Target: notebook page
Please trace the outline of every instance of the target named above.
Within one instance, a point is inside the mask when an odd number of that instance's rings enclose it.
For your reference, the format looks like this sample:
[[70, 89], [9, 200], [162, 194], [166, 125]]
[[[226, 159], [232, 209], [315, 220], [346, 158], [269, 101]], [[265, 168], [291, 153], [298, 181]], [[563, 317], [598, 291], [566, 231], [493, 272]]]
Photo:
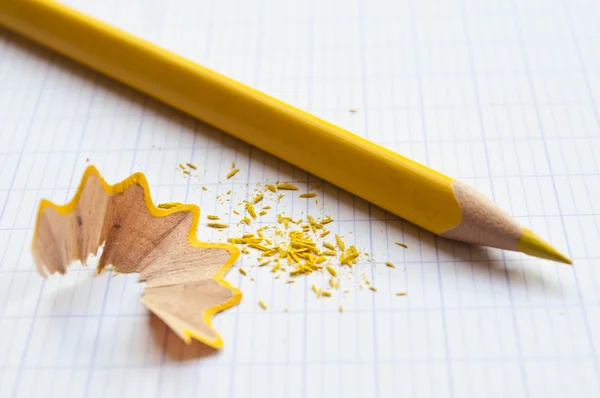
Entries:
[[[173, 396], [244, 397], [563, 397], [597, 397], [600, 393], [600, 275], [596, 268], [600, 255], [600, 107], [599, 3], [582, 1], [414, 1], [216, 0], [128, 1], [71, 0], [65, 3], [334, 123], [386, 147], [475, 186], [574, 260], [573, 268], [514, 254], [445, 241], [309, 174], [152, 99], [4, 30], [0, 30], [0, 334], [0, 396], [169, 397]], [[217, 353], [200, 344], [185, 345], [138, 302], [143, 287], [134, 275], [94, 274], [93, 267], [73, 266], [66, 275], [42, 279], [35, 271], [29, 249], [39, 200], [46, 197], [61, 205], [71, 199], [88, 164], [94, 164], [111, 184], [137, 171], [146, 173], [155, 202], [189, 202], [235, 226], [223, 232], [206, 227], [204, 218], [197, 233], [201, 240], [220, 241], [277, 221], [277, 214], [332, 216], [331, 230], [372, 258], [356, 264], [331, 298], [317, 298], [310, 285], [325, 286], [329, 276], [316, 272], [286, 285], [286, 278], [275, 279], [270, 267], [257, 267], [256, 255], [243, 255], [226, 277], [245, 294], [240, 304], [216, 316], [213, 323], [225, 342]], [[234, 207], [265, 183], [279, 180], [296, 184], [302, 192], [317, 192], [311, 201], [290, 192], [279, 202], [270, 197], [272, 210], [247, 229], [238, 227]], [[196, 164], [198, 177], [187, 178], [177, 166], [184, 161]], [[241, 172], [227, 180], [233, 161]], [[370, 291], [363, 280], [367, 278], [378, 291]]]

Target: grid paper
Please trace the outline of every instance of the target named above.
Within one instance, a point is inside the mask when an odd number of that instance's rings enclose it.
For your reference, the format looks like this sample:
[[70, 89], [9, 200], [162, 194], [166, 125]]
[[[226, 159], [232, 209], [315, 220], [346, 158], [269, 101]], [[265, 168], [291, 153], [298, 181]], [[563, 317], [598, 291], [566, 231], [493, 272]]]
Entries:
[[[224, 339], [225, 347], [216, 353], [197, 343], [188, 348], [138, 303], [142, 288], [135, 275], [93, 276], [92, 270], [74, 266], [65, 277], [55, 276], [45, 280], [35, 273], [29, 248], [37, 203], [44, 197], [62, 204], [72, 197], [88, 159], [113, 183], [136, 171], [146, 172], [155, 202], [174, 201], [197, 203], [204, 214], [215, 213], [228, 220], [232, 209], [214, 199], [231, 188], [234, 204], [264, 181], [287, 180], [307, 189], [319, 179], [134, 91], [6, 31], [0, 30], [0, 383], [0, 397], [175, 397], [600, 397], [600, 274], [596, 266], [600, 258], [600, 51], [600, 4], [596, 1], [553, 1], [253, 0], [69, 0], [68, 4], [225, 74], [477, 187], [575, 261], [574, 269], [510, 253], [472, 247], [439, 239], [329, 184], [320, 183], [319, 204], [289, 195], [261, 220], [274, 223], [276, 212], [333, 216], [332, 230], [371, 254], [375, 264], [357, 264], [355, 273], [366, 271], [379, 291], [359, 290], [354, 280], [341, 280], [349, 295], [317, 300], [308, 286], [325, 282], [323, 275], [309, 275], [291, 286], [273, 278], [268, 269], [252, 269], [255, 282], [233, 270], [226, 278], [245, 293], [241, 304], [216, 316], [213, 323]], [[196, 163], [207, 191], [175, 170], [182, 160]], [[199, 239], [224, 241], [230, 232], [222, 233], [200, 226]], [[221, 184], [233, 159], [242, 172]], [[244, 256], [235, 266], [248, 268], [257, 262], [253, 256]], [[263, 312], [256, 303], [262, 299], [271, 307]], [[395, 240], [409, 244], [406, 250], [392, 244]], [[384, 261], [395, 262], [397, 269], [385, 268]], [[409, 292], [406, 297], [393, 296], [399, 289]]]

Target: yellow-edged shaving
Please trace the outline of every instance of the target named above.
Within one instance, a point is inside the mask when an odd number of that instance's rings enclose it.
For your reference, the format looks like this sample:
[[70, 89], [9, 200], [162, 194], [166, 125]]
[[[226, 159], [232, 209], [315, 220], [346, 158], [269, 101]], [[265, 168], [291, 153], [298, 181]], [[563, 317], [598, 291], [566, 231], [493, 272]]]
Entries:
[[[79, 186], [71, 201], [64, 205], [57, 205], [47, 200], [42, 200], [39, 206], [33, 238], [32, 248], [35, 252], [39, 232], [38, 228], [44, 219], [47, 209], [63, 217], [72, 215], [85, 200], [84, 191], [95, 184], [110, 197], [124, 196], [129, 189], [135, 186], [141, 188], [143, 204], [152, 217], [160, 218], [180, 213], [187, 213], [191, 215], [186, 242], [189, 246], [200, 249], [204, 252], [209, 252], [215, 249], [219, 251], [224, 250], [228, 253], [226, 261], [217, 268], [215, 274], [206, 274], [206, 279], [214, 281], [231, 292], [230, 296], [221, 300], [215, 297], [215, 303], [204, 309], [198, 315], [208, 333], [204, 334], [189, 328], [184, 321], [178, 325], [169, 325], [188, 345], [194, 339], [202, 342], [213, 348], [220, 348], [224, 345], [222, 338], [214, 328], [211, 321], [214, 315], [239, 303], [242, 296], [241, 291], [225, 281], [224, 276], [231, 268], [239, 256], [239, 251], [234, 245], [219, 243], [209, 243], [198, 241], [196, 234], [200, 218], [200, 211], [197, 206], [190, 204], [178, 204], [174, 206], [159, 207], [154, 204], [150, 195], [150, 187], [143, 173], [136, 173], [121, 182], [111, 185], [106, 182], [94, 166], [88, 166], [84, 173]], [[145, 286], [144, 290], [148, 293], [142, 301], [150, 310], [154, 311], [153, 300], [148, 292], [149, 288]], [[217, 264], [213, 264], [210, 269], [214, 269]], [[40, 270], [43, 264], [38, 264]], [[64, 264], [65, 268], [70, 264]]]

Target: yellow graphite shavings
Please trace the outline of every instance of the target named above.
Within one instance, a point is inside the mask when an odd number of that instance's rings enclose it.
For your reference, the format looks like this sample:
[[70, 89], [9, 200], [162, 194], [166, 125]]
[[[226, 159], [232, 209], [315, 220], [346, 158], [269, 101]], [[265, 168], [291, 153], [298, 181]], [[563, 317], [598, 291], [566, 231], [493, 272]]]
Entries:
[[255, 204], [259, 203], [264, 197], [264, 194], [260, 193], [258, 195], [253, 198], [252, 203]]
[[395, 268], [395, 265], [394, 264], [390, 262], [386, 262], [385, 264], [389, 267], [391, 268]]
[[409, 247], [405, 244], [400, 242], [395, 242], [395, 244], [404, 248], [408, 248]]
[[346, 253], [341, 255], [340, 258], [340, 262], [343, 266], [345, 264], [351, 266], [355, 263], [356, 263], [356, 260], [360, 254], [354, 246], [350, 246], [346, 252]]
[[255, 209], [252, 203], [248, 202], [245, 203], [245, 208], [249, 215], [254, 219], [256, 219], [257, 215], [256, 214]]
[[320, 224], [323, 225], [329, 224], [329, 223], [333, 222], [333, 219], [330, 217], [328, 216], [326, 217], [322, 220], [321, 220]]
[[312, 231], [315, 232], [318, 230], [323, 228], [323, 226], [315, 220], [314, 219], [311, 215], [307, 215], [307, 218], [309, 222], [309, 226]]
[[239, 270], [240, 273], [245, 276], [247, 275], [247, 273], [244, 269], [240, 267]]
[[[208, 223], [207, 227], [219, 229], [232, 227], [237, 223], [240, 234], [229, 238], [229, 242], [240, 246], [241, 252], [247, 255], [257, 254], [254, 267], [264, 267], [268, 265], [274, 279], [282, 279], [283, 283], [291, 284], [295, 283], [295, 278], [317, 272], [327, 275], [326, 285], [328, 290], [320, 289], [316, 285], [311, 287], [317, 297], [331, 297], [333, 291], [340, 290], [341, 278], [352, 279], [354, 273], [343, 266], [352, 266], [364, 261], [368, 263], [372, 262], [367, 252], [360, 251], [354, 246], [347, 247], [342, 236], [335, 234], [335, 242], [325, 242], [324, 238], [333, 234], [325, 226], [335, 221], [330, 215], [315, 216], [310, 214], [292, 217], [283, 213], [276, 214], [277, 223], [262, 224], [260, 217], [267, 215], [272, 203], [279, 203], [284, 196], [281, 191], [292, 191], [302, 189], [292, 183], [277, 183], [257, 184], [255, 188], [246, 195], [247, 199], [241, 201], [229, 211], [238, 218], [231, 220], [231, 225], [219, 222]], [[179, 169], [189, 172], [198, 168], [192, 163], [181, 163]], [[364, 283], [371, 291], [377, 291], [363, 275], [358, 282], [361, 289]], [[223, 206], [232, 193], [230, 189], [227, 193], [218, 195], [217, 199]], [[302, 198], [313, 198], [318, 195], [311, 188], [298, 196]], [[233, 162], [228, 179], [240, 172]], [[182, 205], [174, 202], [158, 206], [164, 209]], [[219, 216], [208, 214], [206, 218], [212, 221], [220, 221]], [[388, 267], [395, 268], [391, 262], [385, 262]], [[239, 273], [246, 275], [246, 270], [240, 268]], [[245, 228], [248, 232], [241, 234], [241, 228]], [[398, 245], [407, 248], [404, 244], [393, 242]], [[255, 224], [261, 228], [253, 228]], [[201, 186], [206, 191], [208, 187]], [[350, 292], [346, 289], [343, 294]], [[255, 206], [260, 203], [260, 208]]]
[[281, 265], [280, 261], [278, 260], [276, 263], [276, 264], [271, 270], [272, 273], [274, 273], [278, 271], [280, 269]]
[[228, 224], [220, 223], [207, 223], [206, 225], [211, 228], [220, 229], [228, 228], [229, 226]]
[[317, 294], [318, 292], [318, 290], [315, 284], [312, 284], [311, 288], [314, 293]]
[[183, 205], [183, 203], [177, 202], [168, 202], [166, 203], [158, 204], [158, 206], [156, 207], [163, 209], [169, 209]]
[[273, 260], [268, 259], [264, 259], [266, 260], [261, 261], [258, 266], [261, 267], [262, 267], [270, 263]]
[[276, 186], [272, 184], [266, 184], [265, 187], [265, 189], [272, 192], [276, 192]]
[[268, 308], [268, 307], [265, 303], [264, 301], [260, 300], [258, 303], [260, 307], [264, 310], [267, 310]]
[[226, 176], [227, 179], [229, 179], [236, 175], [240, 170], [238, 169], [234, 169], [230, 171]]
[[276, 185], [277, 190], [298, 190], [298, 187], [293, 184], [289, 183], [280, 183]]
[[321, 245], [326, 248], [332, 251], [335, 251], [336, 250], [334, 245], [333, 245], [329, 243], [325, 242]]
[[340, 236], [336, 234], [335, 236], [336, 242], [336, 244], [341, 251], [344, 251], [345, 249], [345, 244]]

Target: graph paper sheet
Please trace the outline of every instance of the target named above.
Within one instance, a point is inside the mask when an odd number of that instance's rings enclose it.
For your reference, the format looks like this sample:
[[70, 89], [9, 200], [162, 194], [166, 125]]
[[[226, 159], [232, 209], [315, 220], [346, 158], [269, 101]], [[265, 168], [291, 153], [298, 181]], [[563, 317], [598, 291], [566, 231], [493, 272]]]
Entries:
[[[593, 1], [380, 1], [254, 0], [155, 1], [73, 0], [73, 6], [477, 187], [575, 261], [573, 268], [515, 254], [472, 247], [439, 239], [325, 182], [317, 189], [319, 205], [290, 193], [261, 222], [273, 223], [277, 212], [333, 216], [332, 230], [371, 255], [374, 262], [355, 265], [355, 280], [341, 280], [349, 294], [317, 299], [309, 286], [326, 283], [326, 275], [313, 274], [290, 285], [256, 264], [256, 256], [243, 256], [235, 266], [252, 270], [245, 278], [234, 268], [226, 278], [244, 292], [241, 304], [215, 317], [214, 324], [226, 346], [216, 353], [197, 343], [188, 347], [138, 303], [142, 286], [135, 275], [95, 275], [92, 269], [75, 266], [65, 275], [43, 280], [35, 271], [29, 248], [37, 203], [44, 197], [62, 204], [71, 198], [89, 159], [112, 184], [139, 170], [147, 174], [155, 202], [176, 201], [199, 204], [203, 213], [218, 213], [226, 223], [234, 219], [229, 205], [245, 198], [257, 183], [277, 180], [293, 182], [305, 190], [319, 179], [17, 36], [0, 30], [0, 397], [329, 397], [600, 397], [600, 116], [600, 3]], [[219, 232], [201, 225], [197, 234], [202, 240], [223, 241], [238, 230]], [[184, 178], [176, 165], [187, 161], [197, 164], [201, 182]], [[379, 292], [357, 288], [360, 272], [365, 272]], [[229, 181], [224, 178], [234, 160], [241, 171]], [[215, 197], [232, 189], [231, 202], [220, 203]], [[260, 299], [270, 307], [266, 311], [257, 306]], [[405, 241], [408, 250], [392, 244]]]

